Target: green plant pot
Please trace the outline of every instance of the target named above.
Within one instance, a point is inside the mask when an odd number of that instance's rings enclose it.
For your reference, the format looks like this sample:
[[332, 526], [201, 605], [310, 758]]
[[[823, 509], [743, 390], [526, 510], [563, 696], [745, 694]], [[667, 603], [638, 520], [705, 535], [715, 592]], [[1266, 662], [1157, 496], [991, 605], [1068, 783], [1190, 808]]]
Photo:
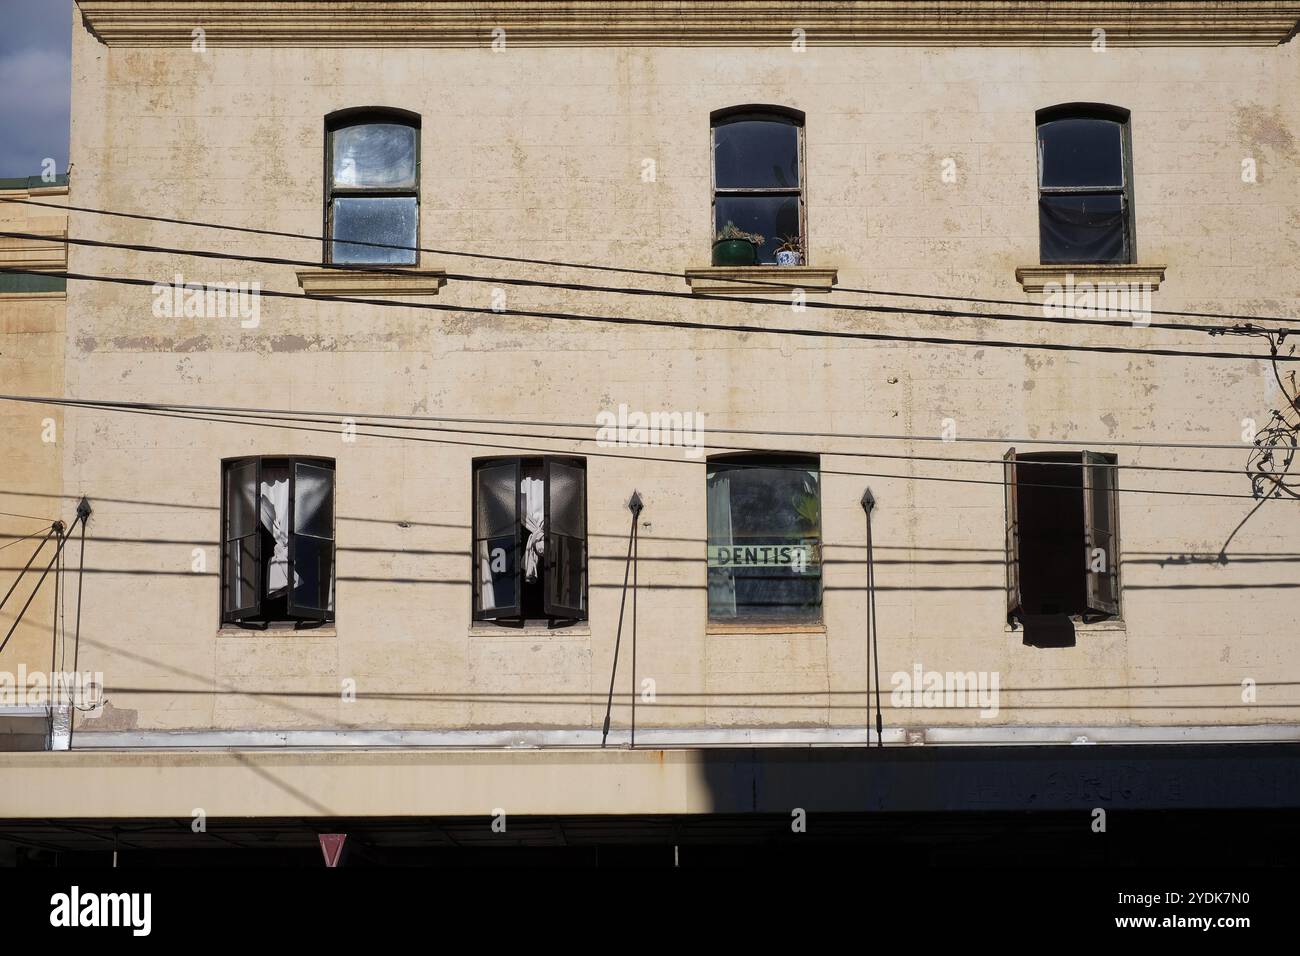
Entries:
[[714, 242], [712, 253], [712, 264], [716, 266], [751, 266], [758, 264], [758, 247], [747, 240], [739, 239], [731, 239]]

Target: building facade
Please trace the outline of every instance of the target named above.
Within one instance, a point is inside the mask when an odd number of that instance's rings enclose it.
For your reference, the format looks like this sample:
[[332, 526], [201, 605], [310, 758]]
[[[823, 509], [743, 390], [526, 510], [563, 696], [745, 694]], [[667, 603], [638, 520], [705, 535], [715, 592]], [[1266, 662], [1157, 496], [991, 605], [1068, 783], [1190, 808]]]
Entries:
[[[72, 716], [70, 753], [0, 755], [34, 782], [28, 795], [8, 794], [0, 817], [306, 815], [694, 813], [723, 806], [710, 760], [692, 748], [825, 745], [828, 768], [874, 742], [878, 700], [885, 746], [1237, 745], [1296, 741], [1299, 510], [1282, 471], [1296, 420], [1290, 344], [1240, 327], [1282, 330], [1300, 311], [1300, 129], [1297, 3], [963, 3], [770, 4], [266, 3], [239, 10], [203, 0], [80, 0], [73, 35], [72, 159], [64, 323], [3, 296], [7, 393], [79, 400], [79, 408], [6, 401], [4, 510], [63, 518], [88, 499], [84, 566], [69, 557], [63, 587], [81, 588], [80, 632], [38, 602], [2, 664], [45, 670], [53, 640], [102, 678], [103, 702]], [[1260, 787], [1276, 805], [1294, 805], [1297, 773], [1286, 761]], [[94, 778], [103, 802], [82, 806], [60, 784], [70, 770]], [[918, 805], [979, 806], [956, 786], [941, 799], [904, 787]], [[825, 806], [875, 805], [840, 790]], [[57, 444], [38, 443], [45, 418], [58, 425]], [[1087, 800], [1065, 777], [1059, 804]], [[22, 543], [1, 563], [13, 580]]]

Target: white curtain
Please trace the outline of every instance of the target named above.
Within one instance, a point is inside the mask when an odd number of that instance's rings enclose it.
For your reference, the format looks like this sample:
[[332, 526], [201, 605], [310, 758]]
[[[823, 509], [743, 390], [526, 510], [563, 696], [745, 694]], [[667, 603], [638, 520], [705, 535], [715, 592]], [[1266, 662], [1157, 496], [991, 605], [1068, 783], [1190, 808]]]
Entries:
[[543, 479], [523, 478], [520, 483], [524, 501], [524, 524], [528, 537], [525, 547], [524, 563], [525, 577], [529, 582], [537, 580], [540, 559], [544, 551], [544, 483]]
[[[288, 543], [289, 483], [286, 478], [275, 481], [261, 483], [259, 517], [262, 525], [274, 538], [273, 552], [268, 562], [268, 596], [276, 596], [288, 585]], [[295, 587], [301, 578], [295, 573]]]
[[492, 610], [497, 607], [491, 562], [489, 543], [485, 540], [478, 542], [478, 549], [480, 602], [481, 610]]
[[[713, 479], [708, 486], [707, 515], [708, 545], [727, 546], [733, 544], [733, 531], [730, 500], [730, 481], [728, 477], [720, 476]], [[714, 616], [736, 616], [736, 600], [734, 574], [729, 570], [710, 568], [708, 573], [709, 613]]]

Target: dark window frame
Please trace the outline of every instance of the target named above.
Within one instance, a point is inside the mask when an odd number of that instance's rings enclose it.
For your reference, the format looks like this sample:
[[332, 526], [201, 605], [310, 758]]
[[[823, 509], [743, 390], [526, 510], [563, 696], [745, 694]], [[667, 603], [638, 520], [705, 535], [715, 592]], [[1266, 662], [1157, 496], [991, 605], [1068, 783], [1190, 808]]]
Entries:
[[[292, 623], [295, 629], [308, 629], [335, 623], [336, 606], [315, 614], [315, 609], [300, 609], [301, 613], [273, 619], [262, 617], [262, 606], [266, 599], [261, 589], [265, 558], [258, 535], [257, 542], [258, 597], [251, 609], [226, 610], [226, 594], [230, 583], [227, 579], [227, 548], [230, 541], [239, 539], [228, 538], [228, 476], [236, 468], [251, 463], [256, 466], [254, 482], [259, 497], [263, 462], [283, 462], [287, 464], [289, 513], [286, 517], [288, 532], [287, 564], [288, 588], [285, 606], [293, 608], [292, 597], [295, 554], [296, 465], [305, 464], [331, 471], [331, 576], [330, 593], [337, 606], [337, 469], [335, 460], [318, 456], [284, 454], [227, 457], [221, 460], [219, 495], [220, 504], [219, 547], [219, 626], [266, 630], [274, 626]], [[260, 515], [256, 503], [254, 509], [254, 528], [259, 524]]]
[[[799, 235], [803, 246], [803, 265], [808, 265], [811, 258], [807, 226], [807, 168], [805, 152], [805, 114], [800, 110], [776, 105], [752, 104], [713, 110], [710, 115], [710, 172], [711, 204], [710, 208], [711, 244], [718, 231], [717, 204], [719, 196], [753, 197], [772, 196], [794, 196], [798, 204]], [[716, 132], [719, 126], [741, 121], [768, 121], [795, 126], [797, 136], [797, 159], [799, 171], [799, 184], [797, 189], [782, 187], [722, 187], [717, 186]]]
[[[1131, 110], [1103, 103], [1065, 103], [1037, 110], [1035, 116], [1035, 163], [1039, 206], [1040, 238], [1040, 265], [1123, 265], [1137, 263], [1132, 160]], [[1124, 222], [1124, 257], [1120, 260], [1048, 260], [1044, 257], [1041, 234], [1042, 212], [1041, 202], [1044, 196], [1056, 195], [1114, 195], [1120, 197]], [[1110, 121], [1116, 123], [1120, 128], [1121, 173], [1123, 181], [1119, 188], [1112, 186], [1043, 186], [1040, 144], [1041, 128], [1051, 122], [1070, 119]]]
[[[1084, 562], [1082, 566], [1084, 608], [1068, 615], [1089, 624], [1104, 620], [1123, 622], [1121, 527], [1118, 477], [1120, 469], [1117, 454], [1086, 450], [1019, 454], [1013, 446], [1004, 455], [1006, 603], [1008, 625], [1012, 627], [1036, 612], [1025, 610], [1021, 556], [1022, 523], [1019, 502], [1019, 465], [1065, 465], [1080, 470], [1079, 488]], [[1109, 527], [1098, 527], [1094, 494], [1098, 476], [1103, 470], [1108, 477], [1104, 493], [1108, 499]], [[1098, 572], [1091, 570], [1089, 560], [1100, 536], [1104, 534], [1105, 570]]]
[[[587, 461], [585, 457], [559, 454], [531, 454], [527, 455], [474, 457], [471, 461], [470, 476], [471, 512], [470, 526], [471, 596], [471, 628], [487, 628], [498, 627], [516, 629], [541, 626], [557, 629], [583, 624], [590, 620], [590, 520]], [[479, 536], [478, 474], [481, 469], [514, 464], [515, 506], [515, 556], [516, 604], [505, 609], [517, 613], [495, 614], [478, 608], [481, 591], [481, 570], [478, 554]], [[553, 462], [583, 471], [582, 506], [582, 541], [581, 598], [582, 608], [566, 607], [567, 613], [552, 613], [553, 602], [549, 582], [558, 558], [558, 549], [551, 545], [555, 536], [573, 537], [554, 532], [551, 517], [551, 466]], [[540, 586], [543, 598], [543, 616], [528, 617], [523, 602], [523, 555], [524, 541], [521, 528], [522, 500], [521, 479], [526, 468], [540, 468], [544, 477], [544, 545]]]
[[[323, 264], [328, 265], [347, 265], [377, 269], [406, 269], [419, 268], [420, 222], [422, 163], [422, 124], [420, 114], [395, 107], [368, 106], [347, 108], [330, 113], [325, 118], [323, 160]], [[334, 200], [352, 196], [378, 198], [414, 198], [416, 206], [415, 250], [411, 252], [412, 261], [397, 263], [354, 263], [334, 260], [332, 250], [334, 243]], [[412, 127], [415, 133], [415, 172], [413, 188], [372, 187], [336, 187], [333, 180], [334, 134], [341, 129], [369, 124], [392, 124]]]
[[[825, 571], [822, 505], [824, 498], [821, 455], [808, 453], [771, 451], [758, 453], [746, 452], [712, 455], [707, 458], [705, 471], [706, 487], [705, 520], [706, 621], [709, 628], [778, 627], [804, 628], [825, 626]], [[714, 616], [710, 602], [711, 597], [707, 583], [708, 571], [708, 548], [710, 544], [708, 517], [708, 479], [714, 465], [739, 469], [747, 468], [786, 468], [813, 471], [817, 474], [818, 508], [817, 540], [820, 548], [817, 582], [817, 610], [815, 616], [783, 620], [778, 617], [750, 614], [729, 616]]]

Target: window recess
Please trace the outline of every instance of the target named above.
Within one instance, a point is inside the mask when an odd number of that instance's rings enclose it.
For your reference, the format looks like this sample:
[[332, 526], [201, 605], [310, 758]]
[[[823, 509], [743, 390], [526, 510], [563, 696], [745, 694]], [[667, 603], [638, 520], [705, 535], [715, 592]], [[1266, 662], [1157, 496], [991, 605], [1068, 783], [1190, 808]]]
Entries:
[[1118, 498], [1116, 456], [1092, 451], [1017, 454], [1014, 448], [1005, 454], [1007, 615], [1010, 626], [1040, 617], [1075, 618], [1087, 623], [1120, 617]]
[[1128, 110], [1097, 104], [1068, 104], [1038, 111], [1036, 115], [1040, 235], [1040, 260], [1042, 264], [1126, 264], [1135, 263], [1131, 147]]
[[223, 462], [221, 602], [221, 622], [263, 628], [278, 623], [293, 623], [299, 627], [317, 625], [334, 620], [334, 461], [320, 458], [252, 457]]
[[329, 264], [368, 265], [416, 265], [418, 261], [420, 157], [420, 119], [417, 114], [395, 109], [368, 108], [339, 111], [326, 118], [325, 180], [326, 184], [325, 230], [325, 262]]
[[707, 524], [708, 614], [710, 623], [767, 625], [816, 624], [821, 622], [822, 599], [819, 459], [813, 457], [786, 455], [743, 456], [710, 458], [707, 470]]
[[554, 628], [588, 619], [588, 562], [585, 459], [548, 456], [476, 459], [473, 471], [473, 620], [516, 627], [543, 624]]

